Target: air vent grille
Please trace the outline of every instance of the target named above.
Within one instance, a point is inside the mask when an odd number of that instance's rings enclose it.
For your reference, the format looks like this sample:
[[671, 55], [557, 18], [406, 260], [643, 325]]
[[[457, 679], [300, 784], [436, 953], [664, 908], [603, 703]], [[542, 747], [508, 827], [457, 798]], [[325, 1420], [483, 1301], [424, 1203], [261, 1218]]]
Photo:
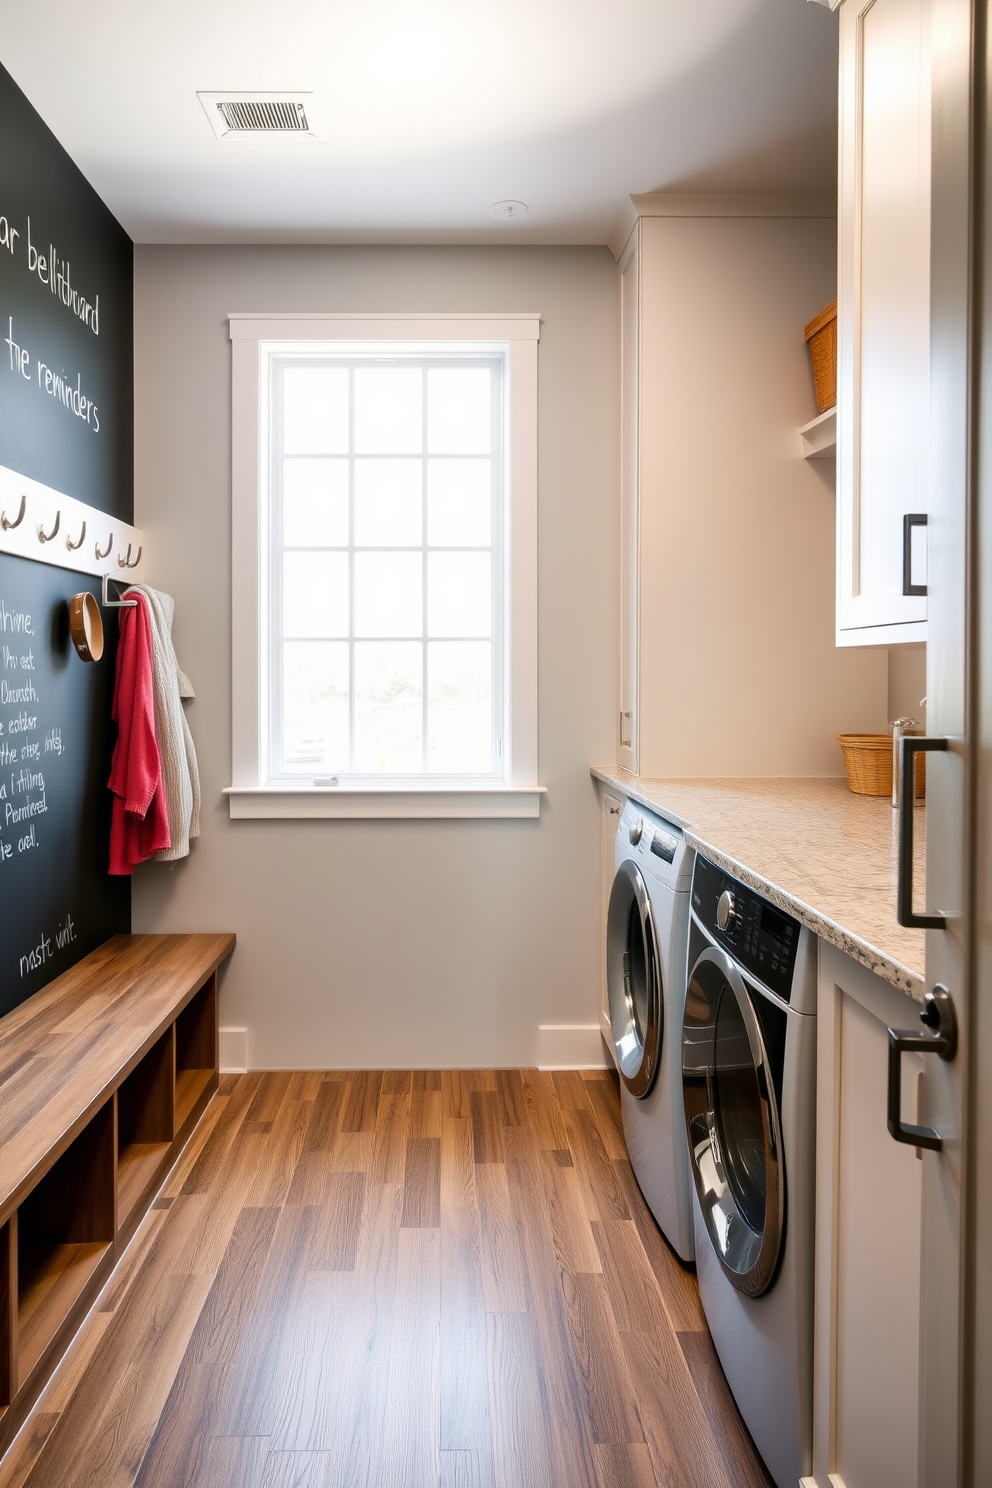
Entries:
[[319, 111], [313, 93], [304, 91], [282, 92], [255, 92], [240, 89], [198, 93], [198, 97], [213, 131], [219, 139], [269, 135], [322, 138], [318, 117]]
[[310, 132], [305, 108], [301, 102], [283, 99], [259, 101], [233, 99], [216, 102], [216, 106], [227, 132], [268, 132], [272, 133], [295, 132]]

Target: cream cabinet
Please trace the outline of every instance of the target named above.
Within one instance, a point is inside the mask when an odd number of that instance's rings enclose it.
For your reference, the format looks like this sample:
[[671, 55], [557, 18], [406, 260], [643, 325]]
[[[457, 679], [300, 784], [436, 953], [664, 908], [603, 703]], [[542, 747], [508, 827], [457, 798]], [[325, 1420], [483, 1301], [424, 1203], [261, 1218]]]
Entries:
[[621, 651], [617, 762], [620, 767], [636, 774], [639, 762], [639, 718], [638, 695], [639, 671], [639, 534], [640, 318], [640, 269], [639, 232], [635, 230], [620, 261], [622, 355], [621, 508]]
[[889, 645], [926, 639], [926, 515], [928, 511], [930, 303], [930, 0], [844, 0], [840, 12], [837, 502], [837, 645]]
[[[814, 1469], [806, 1488], [909, 1488], [917, 1483], [922, 1201], [922, 1163], [917, 1149], [895, 1142], [887, 1131], [887, 1027], [918, 1027], [918, 1006], [911, 999], [823, 941], [819, 944], [817, 1098], [817, 1182], [814, 1404]], [[903, 1055], [903, 1120], [919, 1125], [922, 1096], [923, 1058]]]

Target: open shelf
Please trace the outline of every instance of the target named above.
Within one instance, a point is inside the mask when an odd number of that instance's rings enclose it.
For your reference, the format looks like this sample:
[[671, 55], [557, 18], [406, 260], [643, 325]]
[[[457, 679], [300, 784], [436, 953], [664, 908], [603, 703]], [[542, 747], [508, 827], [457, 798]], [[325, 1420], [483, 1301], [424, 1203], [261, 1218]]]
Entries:
[[836, 453], [836, 406], [821, 414], [801, 427], [799, 431], [801, 439], [803, 457], [807, 459], [833, 459]]
[[118, 1229], [125, 1226], [135, 1206], [139, 1204], [165, 1162], [175, 1131], [174, 1093], [174, 1029], [170, 1026], [120, 1086], [117, 1093], [118, 1129], [117, 1173], [117, 1211]]
[[23, 1380], [31, 1372], [86, 1285], [101, 1259], [110, 1250], [110, 1241], [68, 1243], [60, 1245], [32, 1247], [19, 1266], [18, 1311], [18, 1375]]
[[130, 1143], [119, 1152], [117, 1175], [119, 1227], [123, 1227], [162, 1166], [170, 1147], [168, 1142], [152, 1143]]
[[17, 1213], [17, 1376], [20, 1384], [27, 1378], [71, 1312], [103, 1258], [110, 1253], [114, 1236], [114, 1101], [108, 1099], [23, 1202]]
[[14, 1366], [14, 1351], [15, 1341], [12, 1329], [15, 1310], [12, 1306], [11, 1288], [16, 1285], [15, 1276], [16, 1256], [13, 1252], [13, 1221], [0, 1227], [0, 1418], [12, 1400], [16, 1385], [16, 1372]]
[[214, 1080], [217, 1068], [216, 974], [206, 982], [177, 1017], [175, 1024], [175, 1128], [180, 1130], [209, 1084]]
[[177, 1070], [176, 1081], [176, 1118], [177, 1130], [181, 1128], [203, 1093], [213, 1078], [213, 1071], [202, 1069]]

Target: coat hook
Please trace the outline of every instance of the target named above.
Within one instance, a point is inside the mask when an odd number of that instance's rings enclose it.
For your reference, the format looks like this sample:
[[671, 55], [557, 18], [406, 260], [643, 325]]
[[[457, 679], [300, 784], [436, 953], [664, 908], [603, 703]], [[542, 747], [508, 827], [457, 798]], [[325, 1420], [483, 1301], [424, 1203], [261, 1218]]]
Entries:
[[98, 542], [94, 545], [95, 556], [98, 561], [105, 560], [110, 553], [113, 543], [113, 534], [112, 531], [108, 538], [106, 546], [104, 550], [100, 550]]
[[50, 533], [46, 533], [42, 525], [38, 526], [38, 534], [39, 540], [43, 543], [53, 540], [59, 531], [60, 525], [61, 512], [59, 509], [56, 514], [55, 523]]
[[87, 524], [84, 519], [78, 540], [74, 543], [67, 534], [66, 543], [66, 548], [70, 551], [76, 551], [81, 547], [86, 535]]
[[[137, 567], [140, 563], [142, 556], [143, 548], [140, 544], [133, 562], [128, 563], [127, 567]], [[130, 544], [129, 546], [129, 555], [130, 553]]]
[[141, 558], [143, 549], [140, 545], [136, 555], [132, 561], [132, 543], [128, 542], [127, 551], [125, 556], [118, 555], [118, 567], [123, 568], [133, 568], [139, 565]]
[[6, 512], [0, 513], [0, 525], [4, 531], [11, 530], [19, 526], [24, 517], [26, 508], [26, 496], [22, 493], [17, 517], [13, 521], [7, 517]]

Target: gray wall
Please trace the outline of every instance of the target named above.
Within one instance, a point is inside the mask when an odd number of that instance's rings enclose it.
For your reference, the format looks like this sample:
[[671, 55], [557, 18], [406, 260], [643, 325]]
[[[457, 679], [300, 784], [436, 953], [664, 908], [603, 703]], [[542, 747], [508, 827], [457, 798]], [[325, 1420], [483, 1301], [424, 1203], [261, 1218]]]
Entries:
[[[239, 945], [222, 983], [221, 1023], [248, 1028], [252, 1067], [492, 1066], [536, 1063], [538, 1024], [599, 1021], [599, 826], [589, 763], [614, 759], [618, 593], [618, 287], [616, 265], [607, 249], [477, 248], [219, 248], [138, 246], [135, 251], [136, 523], [146, 530], [152, 556], [151, 581], [176, 597], [177, 654], [198, 692], [187, 711], [198, 749], [204, 797], [202, 835], [187, 862], [146, 865], [134, 875], [134, 931], [235, 930]], [[526, 310], [543, 314], [539, 358], [539, 597], [540, 777], [549, 790], [539, 822], [230, 822], [221, 790], [230, 783], [230, 353], [225, 316], [231, 311]]]

